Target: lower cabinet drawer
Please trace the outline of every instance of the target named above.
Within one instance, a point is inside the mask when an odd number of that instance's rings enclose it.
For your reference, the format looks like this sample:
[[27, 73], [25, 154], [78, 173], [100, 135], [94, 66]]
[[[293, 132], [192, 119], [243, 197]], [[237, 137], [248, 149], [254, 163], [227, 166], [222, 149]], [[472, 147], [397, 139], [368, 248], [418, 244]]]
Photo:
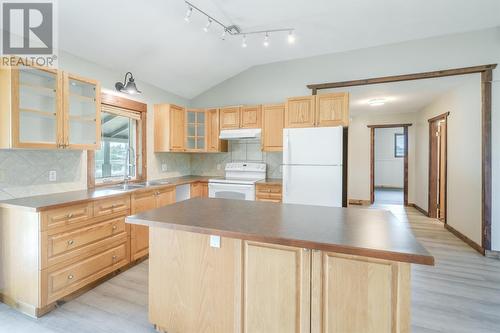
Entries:
[[66, 267], [57, 270], [47, 269], [42, 271], [42, 301], [42, 305], [46, 305], [55, 301], [116, 270], [128, 263], [127, 254], [127, 244], [123, 243], [115, 247]]
[[130, 196], [121, 196], [123, 197], [105, 199], [103, 200], [98, 200], [94, 202], [93, 208], [94, 216], [97, 217], [105, 216], [120, 213], [128, 215], [130, 207]]
[[41, 230], [46, 230], [53, 229], [59, 227], [67, 227], [78, 224], [84, 222], [92, 217], [92, 203], [83, 203], [85, 204], [74, 205], [67, 207], [60, 208], [47, 211], [42, 213], [41, 216], [42, 225]]
[[121, 217], [109, 220], [67, 232], [54, 234], [42, 233], [42, 269], [72, 258], [87, 254], [93, 250], [101, 248], [106, 245], [117, 241], [121, 238], [126, 239], [127, 235], [124, 221], [124, 217]]
[[259, 197], [256, 198], [256, 201], [262, 201], [267, 202], [280, 203], [282, 202], [281, 198], [279, 198], [271, 199], [259, 196]]

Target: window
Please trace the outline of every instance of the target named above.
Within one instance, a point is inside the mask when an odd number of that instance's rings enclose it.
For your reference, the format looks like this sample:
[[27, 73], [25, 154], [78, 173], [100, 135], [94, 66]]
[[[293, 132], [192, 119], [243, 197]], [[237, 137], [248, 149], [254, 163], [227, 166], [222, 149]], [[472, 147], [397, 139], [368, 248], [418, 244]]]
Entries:
[[95, 183], [104, 183], [123, 180], [125, 176], [133, 180], [138, 178], [138, 170], [141, 170], [141, 160], [137, 157], [141, 150], [141, 135], [141, 118], [139, 113], [120, 108], [104, 105], [101, 114], [101, 149], [95, 151]]
[[405, 136], [404, 134], [396, 133], [394, 136], [394, 157], [398, 158], [403, 157], [405, 157]]

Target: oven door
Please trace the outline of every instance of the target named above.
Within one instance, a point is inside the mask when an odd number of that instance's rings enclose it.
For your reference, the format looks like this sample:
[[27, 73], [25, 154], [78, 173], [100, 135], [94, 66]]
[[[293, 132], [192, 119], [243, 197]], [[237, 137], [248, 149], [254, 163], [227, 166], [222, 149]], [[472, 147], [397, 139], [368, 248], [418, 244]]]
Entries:
[[222, 198], [226, 199], [247, 200], [255, 200], [255, 185], [232, 184], [218, 183], [209, 183], [209, 198]]

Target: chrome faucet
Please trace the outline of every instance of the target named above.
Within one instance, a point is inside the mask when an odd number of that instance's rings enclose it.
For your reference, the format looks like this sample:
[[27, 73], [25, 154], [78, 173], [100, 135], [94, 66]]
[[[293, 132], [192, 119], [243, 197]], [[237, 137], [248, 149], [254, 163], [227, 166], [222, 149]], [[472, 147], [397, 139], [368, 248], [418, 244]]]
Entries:
[[[133, 148], [133, 147], [130, 146], [127, 148], [126, 155], [125, 165], [126, 169], [124, 175], [124, 179], [123, 181], [124, 185], [128, 185], [128, 183], [131, 179], [130, 172], [130, 167], [135, 166], [135, 163], [131, 163], [130, 161], [130, 157], [133, 156], [135, 161], [135, 152]], [[132, 152], [132, 155], [129, 153]]]

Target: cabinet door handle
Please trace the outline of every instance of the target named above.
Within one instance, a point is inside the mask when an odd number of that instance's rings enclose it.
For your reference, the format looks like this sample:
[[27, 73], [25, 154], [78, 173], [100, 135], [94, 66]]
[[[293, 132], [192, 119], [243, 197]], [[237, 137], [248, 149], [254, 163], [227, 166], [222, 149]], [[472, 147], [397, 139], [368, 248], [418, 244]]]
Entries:
[[114, 261], [117, 259], [117, 255], [113, 255], [112, 258], [113, 262]]
[[68, 220], [69, 219], [73, 217], [73, 213], [68, 213], [67, 216]]
[[116, 230], [117, 228], [116, 224], [115, 226], [114, 224], [112, 227], [113, 230]]
[[67, 278], [69, 279], [67, 280], [71, 280], [75, 277], [71, 274], [70, 275], [69, 274]]
[[74, 244], [74, 240], [68, 240], [67, 244], [68, 242], [68, 245], [73, 245]]

